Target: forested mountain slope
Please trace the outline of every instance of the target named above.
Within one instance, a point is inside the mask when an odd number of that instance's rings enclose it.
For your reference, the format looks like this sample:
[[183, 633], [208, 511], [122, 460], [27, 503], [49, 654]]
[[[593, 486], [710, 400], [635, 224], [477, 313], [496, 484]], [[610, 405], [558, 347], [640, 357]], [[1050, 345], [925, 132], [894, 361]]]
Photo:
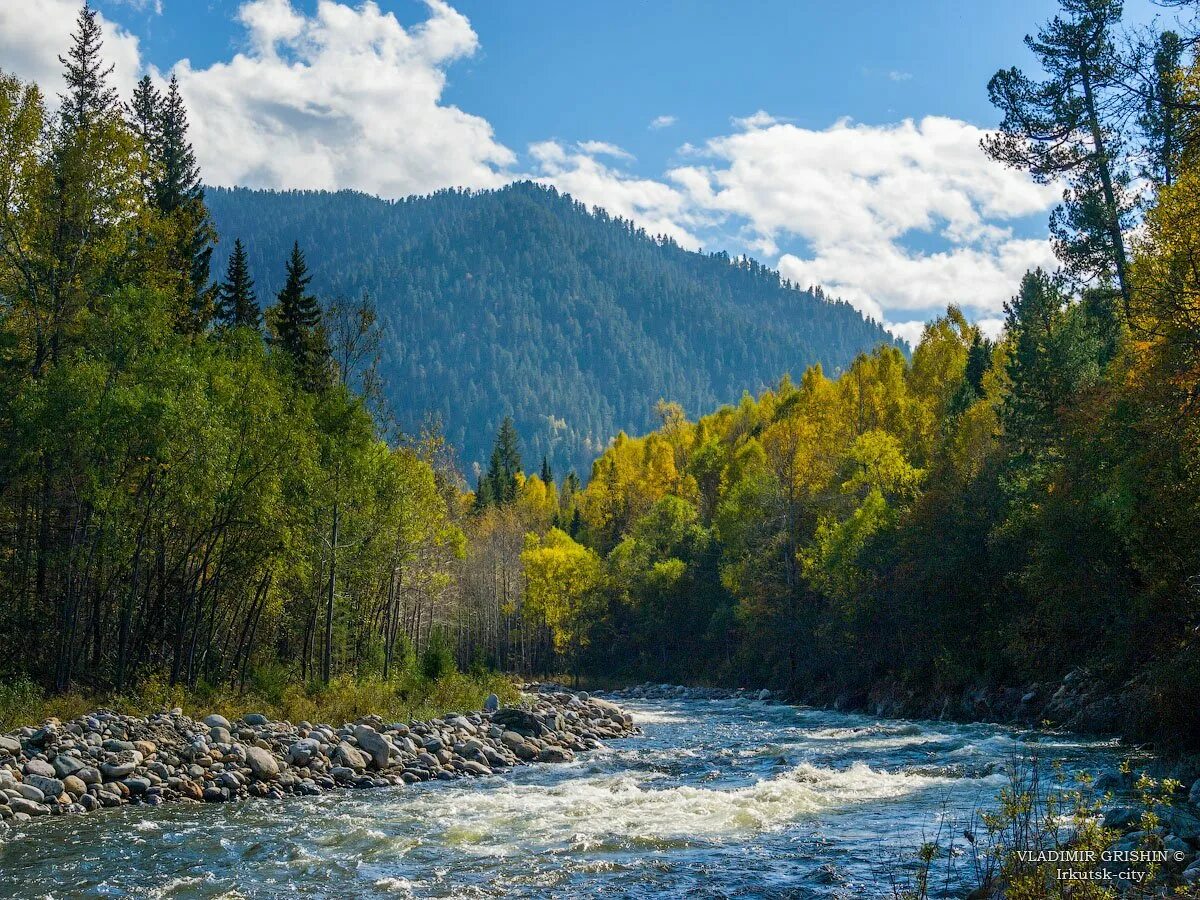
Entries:
[[653, 425], [655, 403], [661, 398], [677, 401], [692, 413], [703, 413], [820, 361], [828, 371], [840, 371], [858, 354], [892, 338], [844, 302], [831, 301], [782, 283], [777, 273], [752, 261], [731, 261], [728, 255], [692, 253], [545, 187], [521, 182], [493, 192], [450, 191], [392, 202], [353, 192], [276, 192], [212, 188], [207, 201], [222, 240], [212, 270], [221, 273], [235, 237], [245, 242], [261, 302], [267, 306], [282, 283], [284, 262], [295, 240], [307, 253], [315, 291], [325, 300], [371, 295], [379, 309], [384, 337], [382, 372], [386, 395], [402, 429], [415, 432], [429, 413], [438, 413], [465, 470], [483, 459], [502, 417], [513, 415], [531, 465], [548, 453], [558, 472], [574, 466], [586, 475], [591, 459], [618, 430], [642, 432]]

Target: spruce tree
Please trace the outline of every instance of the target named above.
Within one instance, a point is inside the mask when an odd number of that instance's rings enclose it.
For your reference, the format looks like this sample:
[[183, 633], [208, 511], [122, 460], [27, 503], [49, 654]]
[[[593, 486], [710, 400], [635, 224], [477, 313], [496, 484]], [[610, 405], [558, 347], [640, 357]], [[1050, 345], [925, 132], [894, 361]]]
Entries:
[[105, 66], [101, 56], [103, 42], [96, 11], [85, 1], [77, 18], [76, 30], [72, 35], [72, 45], [66, 57], [58, 56], [64, 68], [64, 77], [67, 83], [67, 91], [61, 95], [60, 124], [68, 131], [74, 131], [94, 125], [109, 115], [117, 106], [117, 92], [106, 83], [113, 70], [112, 64]]
[[153, 187], [155, 205], [163, 215], [174, 217], [178, 223], [177, 245], [174, 249], [174, 267], [179, 273], [179, 292], [187, 305], [192, 328], [202, 328], [209, 320], [215, 292], [210, 284], [211, 258], [216, 235], [204, 201], [204, 192], [193, 148], [188, 138], [187, 114], [176, 77], [172, 76], [166, 93], [159, 102], [157, 163]]
[[543, 454], [540, 477], [544, 484], [549, 485], [553, 483], [553, 473], [547, 456]]
[[218, 287], [216, 303], [216, 314], [222, 323], [230, 327], [245, 327], [257, 330], [261, 327], [261, 315], [253, 283], [249, 273], [246, 251], [241, 241], [237, 237], [228, 263], [225, 281]]
[[485, 485], [480, 492], [480, 496], [485, 498], [483, 504], [507, 505], [516, 499], [518, 480], [517, 476], [522, 471], [518, 436], [511, 417], [506, 415], [499, 429], [494, 444], [487, 473], [484, 477]]
[[286, 266], [285, 284], [278, 294], [274, 315], [275, 338], [277, 345], [291, 357], [302, 383], [311, 390], [318, 387], [327, 371], [328, 355], [324, 332], [321, 326], [322, 317], [320, 307], [315, 297], [307, 291], [312, 278], [308, 273], [305, 257], [296, 241]]
[[145, 199], [150, 203], [154, 203], [153, 174], [160, 156], [161, 126], [159, 111], [162, 97], [147, 74], [140, 80], [135, 88], [128, 111], [128, 124], [141, 142], [145, 153], [145, 165], [142, 171], [141, 181]]

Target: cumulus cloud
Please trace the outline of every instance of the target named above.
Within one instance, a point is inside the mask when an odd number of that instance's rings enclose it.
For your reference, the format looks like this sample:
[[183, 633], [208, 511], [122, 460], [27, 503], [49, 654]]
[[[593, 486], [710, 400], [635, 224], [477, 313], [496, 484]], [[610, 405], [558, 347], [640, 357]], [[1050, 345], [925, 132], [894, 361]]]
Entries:
[[512, 152], [496, 140], [489, 122], [442, 101], [447, 65], [474, 53], [479, 42], [467, 19], [441, 0], [428, 0], [429, 18], [409, 29], [372, 1], [353, 7], [330, 0], [319, 0], [314, 15], [306, 15], [287, 0], [251, 0], [240, 7], [238, 17], [246, 32], [247, 48], [228, 61], [196, 69], [185, 59], [175, 67], [191, 116], [193, 142], [209, 183], [294, 188], [354, 188], [390, 197], [430, 191], [447, 186], [496, 187], [511, 179], [506, 170], [516, 159]]
[[[0, 67], [24, 79], [37, 82], [53, 106], [56, 102], [56, 95], [63, 88], [62, 67], [57, 57], [66, 52], [81, 7], [77, 0], [4, 0], [0, 4]], [[139, 43], [137, 37], [98, 14], [104, 37], [104, 58], [114, 66], [111, 82], [124, 96], [128, 96], [141, 73]]]
[[[980, 313], [997, 311], [1028, 266], [1054, 264], [1047, 241], [1015, 238], [1010, 222], [1050, 208], [1059, 192], [993, 162], [978, 147], [984, 131], [963, 121], [937, 117], [882, 126], [859, 125], [845, 119], [824, 130], [808, 130], [758, 114], [740, 122], [740, 132], [710, 140], [702, 151], [709, 160], [670, 171], [669, 177], [694, 205], [741, 220], [748, 243], [769, 254], [779, 252], [780, 244], [797, 241], [807, 246], [807, 254], [785, 253], [778, 259], [782, 273], [802, 284], [819, 283], [883, 321], [900, 311], [925, 311], [954, 301]], [[946, 247], [938, 251], [913, 251], [905, 242], [912, 235], [935, 239]]]
[[693, 229], [706, 223], [704, 211], [693, 208], [688, 199], [680, 190], [659, 180], [639, 177], [611, 167], [597, 157], [611, 154], [607, 145], [601, 153], [589, 152], [586, 142], [569, 149], [556, 141], [545, 141], [530, 145], [529, 154], [538, 167], [534, 180], [554, 186], [586, 204], [602, 207], [615, 215], [634, 220], [652, 234], [667, 234], [686, 247], [698, 249], [700, 242]]
[[[918, 335], [921, 319], [955, 301], [994, 332], [1000, 325], [999, 310], [1029, 266], [1055, 266], [1048, 242], [1018, 234], [1017, 221], [1052, 207], [1060, 192], [988, 160], [978, 146], [985, 131], [962, 121], [934, 116], [881, 126], [842, 120], [824, 129], [803, 128], [762, 110], [733, 120], [729, 133], [677, 148], [674, 167], [659, 175], [633, 170], [631, 153], [606, 140], [544, 141], [530, 145], [524, 164], [496, 138], [489, 122], [443, 101], [448, 67], [478, 51], [478, 39], [468, 20], [443, 0], [428, 0], [425, 20], [407, 27], [371, 0], [358, 4], [319, 0], [311, 13], [289, 0], [245, 0], [238, 9], [243, 47], [230, 59], [200, 68], [183, 59], [175, 66], [192, 119], [192, 136], [207, 182], [282, 188], [355, 188], [393, 198], [450, 186], [498, 187], [518, 177], [531, 177], [694, 248], [705, 245], [755, 252], [799, 284], [821, 284], [909, 340]], [[5, 68], [39, 82], [52, 96], [62, 82], [57, 56], [66, 46], [78, 11], [77, 0], [5, 0], [0, 3], [0, 60]], [[143, 68], [136, 36], [105, 20], [105, 56], [116, 64], [114, 83], [126, 97]], [[651, 121], [650, 129], [668, 128], [676, 117], [664, 114]], [[155, 0], [123, 0], [151, 10]]]

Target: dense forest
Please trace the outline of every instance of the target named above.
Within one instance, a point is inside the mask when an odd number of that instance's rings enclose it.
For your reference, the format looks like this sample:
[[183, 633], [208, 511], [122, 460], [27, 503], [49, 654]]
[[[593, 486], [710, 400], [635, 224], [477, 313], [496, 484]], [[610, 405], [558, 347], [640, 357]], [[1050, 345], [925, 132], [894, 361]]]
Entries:
[[[983, 150], [1065, 190], [1050, 225], [1062, 271], [1029, 273], [1013, 289], [1002, 338], [991, 342], [954, 307], [928, 327], [911, 356], [891, 341], [852, 355], [882, 333], [847, 308], [792, 289], [755, 264], [688, 253], [531, 184], [479, 195], [453, 191], [395, 205], [359, 196], [205, 191], [187, 136], [187, 114], [174, 81], [160, 91], [148, 77], [124, 102], [110, 89], [95, 14], [85, 6], [64, 64], [66, 87], [53, 113], [35, 85], [0, 76], [0, 672], [32, 677], [51, 689], [131, 690], [150, 677], [186, 685], [395, 677], [419, 665], [431, 675], [450, 667], [771, 685], [801, 696], [826, 683], [854, 698], [887, 680], [923, 693], [1054, 681], [1082, 666], [1123, 695], [1127, 731], [1200, 744], [1200, 235], [1200, 77], [1192, 34], [1123, 31], [1115, 0], [1062, 0], [1062, 13], [1028, 40], [1045, 72], [999, 71], [988, 89], [1004, 119]], [[387, 395], [442, 414], [403, 435], [389, 419]], [[649, 434], [602, 437], [661, 393]], [[452, 440], [472, 428], [465, 459], [487, 458], [477, 478], [463, 478]], [[604, 445], [586, 480], [563, 469], [597, 441]], [[536, 422], [563, 418], [576, 415], [556, 444]], [[716, 409], [739, 381], [756, 392]]]
[[359, 301], [365, 293], [379, 312], [382, 342], [378, 374], [387, 406], [402, 430], [416, 433], [432, 415], [439, 418], [466, 471], [487, 460], [488, 442], [506, 415], [511, 415], [532, 459], [546, 455], [557, 468], [583, 473], [617, 431], [643, 432], [652, 426], [656, 400], [669, 397], [697, 415], [819, 362], [829, 371], [842, 371], [856, 355], [891, 337], [846, 304], [784, 284], [776, 272], [748, 259], [688, 252], [669, 240], [648, 235], [635, 226], [533, 183], [518, 183], [490, 193], [453, 190], [391, 202], [352, 192], [284, 192], [208, 189], [206, 199], [213, 221], [228, 241], [218, 244], [213, 263], [221, 267], [236, 237], [246, 245], [251, 275], [269, 297], [283, 283], [280, 263], [296, 240], [310, 250], [314, 292], [330, 300]]

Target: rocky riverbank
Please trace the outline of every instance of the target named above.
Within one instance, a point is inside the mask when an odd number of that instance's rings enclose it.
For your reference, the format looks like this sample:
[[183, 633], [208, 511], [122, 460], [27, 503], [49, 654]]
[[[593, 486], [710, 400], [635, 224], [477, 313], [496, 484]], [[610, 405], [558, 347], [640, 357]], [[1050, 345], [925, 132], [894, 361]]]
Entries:
[[68, 722], [53, 719], [0, 736], [0, 821], [27, 821], [35, 817], [84, 813], [125, 804], [157, 805], [166, 802], [224, 802], [244, 798], [318, 794], [332, 789], [396, 786], [437, 779], [487, 776], [521, 764], [571, 761], [576, 753], [601, 747], [601, 741], [637, 732], [630, 715], [612, 702], [555, 687], [532, 686], [516, 707], [501, 707], [493, 694], [483, 711], [420, 722], [388, 723], [373, 715], [340, 726], [274, 721], [253, 713], [233, 722], [216, 713], [195, 721], [177, 709], [140, 718], [101, 709]]
[[769, 689], [751, 690], [742, 688], [734, 689], [714, 687], [675, 685], [663, 683], [646, 682], [640, 684], [603, 692], [606, 696], [616, 699], [637, 700], [641, 699], [660, 700], [714, 700], [747, 699], [765, 702], [774, 699], [774, 695]]

